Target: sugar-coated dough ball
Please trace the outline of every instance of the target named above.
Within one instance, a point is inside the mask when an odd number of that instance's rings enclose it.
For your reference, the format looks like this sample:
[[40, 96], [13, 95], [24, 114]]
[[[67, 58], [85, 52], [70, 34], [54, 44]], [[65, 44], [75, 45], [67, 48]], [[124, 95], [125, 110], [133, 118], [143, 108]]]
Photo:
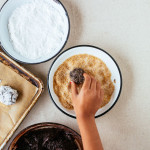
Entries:
[[9, 86], [1, 86], [0, 89], [0, 102], [6, 105], [11, 105], [15, 103], [16, 103], [17, 97], [18, 97], [18, 93], [17, 90], [14, 89]]
[[84, 75], [84, 70], [80, 68], [76, 68], [70, 72], [70, 76], [71, 80], [75, 82], [76, 84], [80, 84], [84, 82], [84, 78], [83, 73]]

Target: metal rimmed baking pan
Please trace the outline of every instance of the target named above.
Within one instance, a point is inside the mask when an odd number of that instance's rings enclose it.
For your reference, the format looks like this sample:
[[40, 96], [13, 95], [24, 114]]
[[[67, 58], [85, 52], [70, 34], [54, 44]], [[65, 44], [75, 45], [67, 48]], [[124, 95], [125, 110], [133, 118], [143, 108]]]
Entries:
[[[20, 124], [31, 109], [37, 101], [43, 90], [43, 82], [38, 78], [21, 66], [7, 56], [2, 52], [0, 52], [0, 63], [4, 66], [9, 70], [12, 70], [10, 71], [15, 73], [13, 74], [16, 74], [26, 82], [30, 84], [31, 86], [36, 87], [36, 91], [35, 92], [31, 98], [28, 106], [23, 111], [14, 124], [10, 129], [10, 130], [6, 136], [3, 136], [2, 141], [0, 144], [0, 149], [2, 149], [11, 137]], [[5, 108], [5, 106], [3, 107], [1, 103], [2, 110], [3, 109], [7, 109], [7, 105]], [[0, 130], [2, 131], [3, 129], [2, 127]], [[4, 121], [5, 123], [5, 119], [4, 117]], [[17, 79], [12, 79], [15, 80]], [[10, 105], [9, 108], [11, 107]], [[10, 78], [9, 80], [11, 80]], [[23, 86], [22, 88], [24, 88]]]

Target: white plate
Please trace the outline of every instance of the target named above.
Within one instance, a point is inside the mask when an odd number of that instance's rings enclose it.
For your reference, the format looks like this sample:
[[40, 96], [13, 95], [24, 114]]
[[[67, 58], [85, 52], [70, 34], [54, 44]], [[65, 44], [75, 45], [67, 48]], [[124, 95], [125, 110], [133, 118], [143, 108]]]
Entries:
[[56, 54], [55, 54], [52, 56], [45, 56], [38, 59], [32, 60], [33, 59], [28, 59], [22, 56], [14, 50], [12, 45], [10, 41], [8, 29], [8, 26], [7, 28], [9, 18], [13, 11], [18, 7], [24, 4], [29, 3], [32, 1], [30, 0], [8, 0], [3, 6], [0, 11], [0, 44], [3, 49], [8, 55], [14, 59], [19, 62], [31, 64], [35, 64], [47, 61], [53, 58], [54, 57], [62, 50], [66, 43], [67, 42], [70, 30], [70, 24], [68, 15], [66, 10], [62, 4], [62, 3], [57, 0], [49, 0], [52, 1], [54, 3], [56, 3], [59, 9], [62, 9], [63, 14], [66, 19], [67, 24], [66, 24], [68, 31], [67, 35], [66, 33], [66, 38], [63, 45], [61, 45], [60, 49], [57, 50]]
[[104, 114], [110, 110], [114, 105], [117, 101], [120, 95], [122, 87], [122, 78], [121, 73], [119, 67], [116, 62], [110, 54], [99, 48], [93, 46], [85, 45], [79, 45], [81, 46], [76, 46], [69, 49], [60, 54], [54, 61], [51, 66], [49, 71], [48, 78], [48, 87], [50, 96], [57, 108], [67, 115], [71, 117], [76, 118], [76, 116], [74, 110], [69, 110], [64, 108], [59, 101], [59, 100], [53, 89], [53, 78], [54, 74], [57, 69], [65, 60], [74, 55], [81, 54], [89, 54], [97, 57], [101, 59], [106, 64], [110, 71], [112, 75], [111, 78], [112, 81], [116, 80], [116, 83], [114, 83], [115, 87], [115, 89], [110, 101], [108, 104], [98, 110], [95, 116], [96, 117], [98, 117]]

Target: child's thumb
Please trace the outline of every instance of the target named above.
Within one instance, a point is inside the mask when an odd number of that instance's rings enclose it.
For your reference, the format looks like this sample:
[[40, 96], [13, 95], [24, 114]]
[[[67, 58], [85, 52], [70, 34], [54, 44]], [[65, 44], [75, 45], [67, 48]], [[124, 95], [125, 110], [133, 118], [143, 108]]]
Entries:
[[76, 96], [78, 94], [76, 85], [73, 81], [69, 82], [71, 83], [71, 86], [72, 96]]

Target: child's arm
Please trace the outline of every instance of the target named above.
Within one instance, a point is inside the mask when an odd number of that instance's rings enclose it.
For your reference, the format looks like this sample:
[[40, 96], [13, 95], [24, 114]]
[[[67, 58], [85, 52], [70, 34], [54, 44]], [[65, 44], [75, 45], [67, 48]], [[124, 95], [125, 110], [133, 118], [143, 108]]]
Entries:
[[96, 126], [95, 119], [95, 114], [99, 108], [101, 104], [103, 97], [103, 93], [100, 86], [100, 83], [98, 82], [92, 77], [86, 74], [84, 74], [85, 80], [82, 88], [79, 94], [77, 91], [76, 84], [73, 82], [71, 82], [72, 98], [73, 103], [75, 112], [76, 112], [77, 119], [79, 126], [82, 138], [84, 150], [103, 150], [103, 148], [98, 131]]

